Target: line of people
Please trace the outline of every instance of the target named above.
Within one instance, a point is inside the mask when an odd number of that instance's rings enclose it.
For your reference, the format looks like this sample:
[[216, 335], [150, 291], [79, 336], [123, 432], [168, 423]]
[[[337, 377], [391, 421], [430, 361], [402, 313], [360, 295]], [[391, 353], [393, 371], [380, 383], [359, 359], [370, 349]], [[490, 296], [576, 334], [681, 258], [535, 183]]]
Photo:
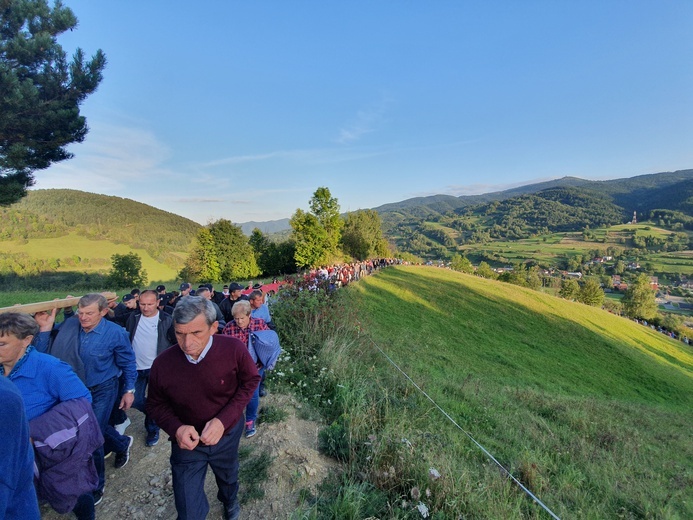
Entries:
[[[180, 518], [205, 518], [209, 509], [199, 475], [189, 474], [185, 468], [208, 464], [215, 473], [226, 518], [238, 518], [239, 510], [237, 499], [238, 442], [244, 430], [247, 438], [255, 435], [261, 375], [265, 367], [249, 340], [253, 334], [269, 330], [272, 323], [263, 292], [255, 289], [248, 297], [237, 294], [237, 284], [229, 284], [229, 294], [221, 300], [231, 302], [228, 321], [214, 300], [213, 288], [200, 286], [193, 297], [191, 286], [185, 282], [172, 302], [161, 285], [157, 290], [133, 291], [115, 305], [99, 294], [88, 294], [79, 300], [77, 313], [65, 312], [65, 321], [56, 325], [56, 310], [31, 316], [18, 313], [0, 314], [0, 360], [6, 381], [12, 381], [24, 399], [23, 415], [14, 410], [12, 418], [32, 424], [66, 404], [71, 408], [74, 431], [81, 431], [80, 438], [92, 438], [91, 450], [74, 462], [72, 473], [80, 482], [47, 496], [40, 482], [51, 476], [43, 474], [37, 483], [38, 494], [61, 513], [72, 511], [80, 519], [95, 519], [95, 506], [101, 501], [105, 487], [105, 461], [108, 453], [115, 453], [114, 466], [119, 469], [128, 463], [134, 438], [123, 433], [129, 421], [125, 412], [132, 407], [145, 413], [146, 446], [156, 446], [162, 427], [172, 442], [172, 466], [175, 501]], [[31, 503], [24, 466], [17, 459], [28, 450], [11, 445], [14, 472], [9, 480], [0, 479], [0, 513], [19, 507], [23, 514], [16, 518], [38, 518], [38, 510]], [[190, 393], [196, 396], [195, 405], [178, 391], [182, 384], [186, 389], [192, 380], [200, 383]], [[0, 387], [7, 400], [3, 404], [3, 419], [13, 403], [10, 390]], [[176, 374], [158, 367], [184, 360], [183, 367], [176, 365]], [[77, 416], [87, 403], [91, 420], [86, 422]], [[71, 429], [61, 423], [63, 433]], [[38, 457], [36, 437], [33, 444]]]

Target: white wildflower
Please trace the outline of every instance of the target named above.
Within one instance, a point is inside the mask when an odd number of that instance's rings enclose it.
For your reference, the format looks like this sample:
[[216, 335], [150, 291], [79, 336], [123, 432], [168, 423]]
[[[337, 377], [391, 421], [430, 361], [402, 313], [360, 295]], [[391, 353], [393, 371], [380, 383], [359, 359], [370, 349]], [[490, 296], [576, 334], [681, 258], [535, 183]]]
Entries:
[[429, 516], [429, 511], [427, 507], [424, 503], [420, 502], [417, 506], [418, 511], [419, 511], [423, 518], [428, 518]]
[[432, 480], [436, 480], [440, 478], [441, 476], [437, 469], [433, 468], [430, 468], [429, 471], [429, 476]]

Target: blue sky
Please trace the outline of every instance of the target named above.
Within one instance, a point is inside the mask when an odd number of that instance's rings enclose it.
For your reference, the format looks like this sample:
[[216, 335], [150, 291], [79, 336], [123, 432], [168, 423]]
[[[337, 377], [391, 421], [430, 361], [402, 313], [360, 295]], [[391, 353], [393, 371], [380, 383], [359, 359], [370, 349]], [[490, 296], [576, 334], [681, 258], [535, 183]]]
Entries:
[[130, 198], [203, 222], [224, 217], [236, 222], [273, 220], [288, 217], [299, 207], [305, 209], [315, 188], [327, 185], [345, 212], [430, 194], [477, 194], [568, 175], [595, 180], [693, 168], [693, 3], [687, 0], [509, 1], [236, 1], [120, 0], [116, 1], [64, 0], [80, 20], [78, 28], [58, 39], [70, 53], [79, 45], [89, 56], [101, 47], [109, 60], [100, 89], [81, 106], [91, 129], [84, 143], [70, 147], [76, 157], [36, 174], [38, 188], [69, 188]]

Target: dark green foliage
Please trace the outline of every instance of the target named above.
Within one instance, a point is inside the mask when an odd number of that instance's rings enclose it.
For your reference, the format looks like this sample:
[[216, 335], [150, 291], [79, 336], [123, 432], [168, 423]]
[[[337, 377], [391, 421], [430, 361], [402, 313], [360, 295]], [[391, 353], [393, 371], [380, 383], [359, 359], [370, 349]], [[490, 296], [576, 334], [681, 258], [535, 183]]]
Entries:
[[291, 236], [295, 246], [295, 260], [298, 267], [314, 267], [324, 263], [330, 263], [341, 255], [338, 247], [341, 237], [341, 231], [344, 223], [339, 213], [339, 207], [338, 200], [332, 196], [328, 188], [320, 187], [314, 193], [309, 203], [311, 211], [307, 213], [298, 208], [289, 222], [293, 231]]
[[225, 219], [219, 219], [208, 226], [213, 241], [219, 267], [219, 276], [221, 280], [228, 281], [252, 278], [260, 274], [260, 270], [257, 265], [254, 252], [249, 242], [248, 237], [244, 235], [240, 227]]
[[604, 293], [599, 283], [595, 280], [589, 279], [581, 286], [577, 297], [578, 301], [584, 304], [597, 307], [601, 306], [604, 300]]
[[655, 291], [651, 288], [649, 275], [644, 274], [640, 274], [634, 282], [630, 284], [621, 302], [623, 306], [624, 315], [634, 318], [647, 320], [651, 320], [656, 317], [658, 308], [655, 299]]
[[83, 51], [78, 48], [69, 63], [63, 49], [57, 42], [57, 36], [77, 26], [77, 20], [72, 11], [58, 2], [51, 9], [45, 0], [3, 0], [0, 5], [0, 115], [0, 204], [9, 205], [26, 195], [26, 187], [33, 185], [32, 172], [44, 169], [54, 163], [73, 157], [65, 146], [84, 140], [88, 130], [85, 117], [80, 115], [79, 106], [99, 85], [106, 62], [104, 53], [99, 49], [90, 61], [86, 61]]
[[379, 256], [388, 256], [387, 248], [383, 249], [383, 244], [384, 238], [382, 230], [382, 223], [380, 217], [376, 211], [372, 210], [360, 210], [355, 212], [351, 212], [347, 214], [345, 221], [341, 239], [344, 253], [358, 260], [363, 260]]
[[112, 261], [112, 268], [109, 274], [109, 282], [111, 287], [116, 288], [123, 288], [142, 287], [147, 285], [147, 271], [142, 269], [142, 264], [141, 257], [137, 254], [132, 252], [127, 254], [115, 254], [111, 257]]
[[265, 276], [281, 275], [294, 273], [296, 271], [295, 254], [295, 245], [293, 241], [289, 239], [278, 242], [273, 242], [263, 233], [256, 227], [252, 232], [249, 242], [254, 251], [258, 267]]
[[344, 422], [346, 419], [342, 417], [337, 421], [320, 431], [318, 436], [319, 446], [319, 450], [324, 454], [341, 461], [345, 461], [349, 459], [350, 451], [348, 429]]
[[578, 283], [575, 279], [570, 278], [561, 280], [559, 294], [562, 298], [570, 300], [576, 300], [580, 292], [580, 287]]

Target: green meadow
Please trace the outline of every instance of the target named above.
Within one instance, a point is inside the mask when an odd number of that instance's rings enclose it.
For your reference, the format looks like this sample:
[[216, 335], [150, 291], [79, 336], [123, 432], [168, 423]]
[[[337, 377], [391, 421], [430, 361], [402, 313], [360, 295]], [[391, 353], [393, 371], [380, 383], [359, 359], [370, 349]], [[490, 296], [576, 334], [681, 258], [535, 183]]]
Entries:
[[[545, 513], [513, 483], [387, 360], [378, 347], [409, 375], [430, 397], [561, 518], [693, 518], [693, 442], [693, 349], [649, 329], [601, 310], [511, 285], [435, 268], [403, 267], [388, 269], [349, 287], [345, 292], [343, 318], [355, 324], [359, 339], [326, 340], [319, 358], [336, 377], [341, 414], [327, 433], [346, 429], [352, 467], [329, 502], [348, 509], [348, 501], [360, 503], [355, 519], [371, 515], [392, 518], [418, 518], [417, 502], [423, 503], [433, 518], [549, 518]], [[375, 489], [389, 497], [378, 505], [370, 489]], [[431, 477], [434, 468], [442, 477]]]
[[[79, 259], [76, 265], [64, 265], [58, 268], [58, 271], [107, 271], [111, 265], [111, 255], [116, 254], [126, 254], [130, 252], [135, 252], [141, 257], [143, 268], [147, 271], [149, 280], [168, 280], [175, 279], [177, 274], [174, 269], [156, 260], [144, 249], [132, 249], [128, 244], [119, 244], [106, 240], [99, 240], [89, 239], [76, 233], [71, 233], [66, 236], [54, 238], [33, 238], [23, 243], [15, 241], [2, 241], [2, 248], [5, 253], [25, 254], [32, 258], [47, 259], [52, 258], [61, 259]], [[180, 253], [181, 258], [185, 259], [186, 253]]]

